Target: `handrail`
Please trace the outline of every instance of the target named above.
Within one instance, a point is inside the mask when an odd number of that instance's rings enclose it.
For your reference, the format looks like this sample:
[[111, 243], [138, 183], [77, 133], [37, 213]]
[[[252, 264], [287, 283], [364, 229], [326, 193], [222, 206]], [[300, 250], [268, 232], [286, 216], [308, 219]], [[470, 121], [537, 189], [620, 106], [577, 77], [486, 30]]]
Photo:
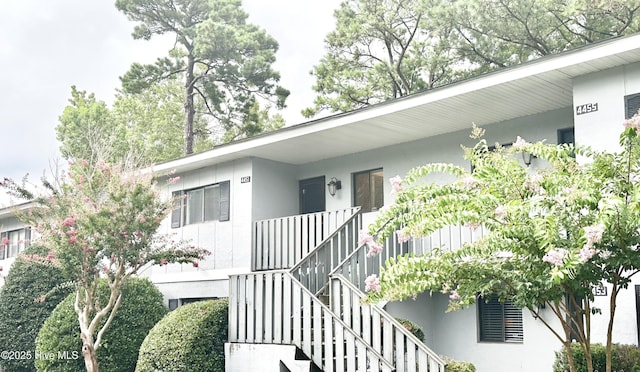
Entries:
[[329, 273], [357, 246], [358, 234], [361, 228], [361, 219], [360, 208], [356, 213], [343, 223], [339, 229], [329, 236], [296, 265], [290, 269], [290, 273], [308, 289], [314, 293], [320, 294], [329, 283]]
[[341, 226], [343, 222], [358, 212], [359, 207], [351, 207], [345, 209], [287, 216], [260, 220], [253, 222], [252, 253], [252, 271], [264, 270], [285, 269], [289, 268], [297, 263], [328, 236]]
[[[391, 324], [392, 328], [391, 333], [396, 334], [399, 332], [415, 346], [420, 351], [426, 354], [428, 358], [426, 362], [430, 359], [438, 365], [438, 369], [442, 372], [444, 372], [445, 361], [428, 347], [394, 318], [384, 310], [375, 304], [368, 304], [367, 306], [372, 310], [366, 313], [361, 311], [357, 314], [353, 314], [354, 317], [359, 317], [361, 322], [365, 321], [364, 317], [367, 315], [371, 316], [374, 311], [378, 316]], [[360, 291], [357, 287], [346, 278], [340, 274], [336, 274], [331, 277], [340, 282], [340, 284], [350, 290], [352, 294], [357, 296], [361, 300], [360, 304], [366, 299], [366, 295]], [[333, 303], [338, 302], [344, 297], [339, 294], [332, 294], [332, 299], [335, 295], [335, 301], [332, 301]], [[397, 361], [391, 359], [389, 362], [393, 363]], [[399, 340], [395, 340], [396, 344], [398, 344]], [[338, 311], [333, 311], [337, 313], [343, 313]], [[406, 345], [406, 341], [402, 344]], [[410, 353], [408, 349], [406, 353]]]
[[[230, 276], [229, 342], [246, 342], [276, 344], [294, 344], [304, 351], [319, 366], [328, 372], [363, 370], [389, 372], [396, 371], [392, 365], [324, 304], [288, 271], [281, 270]], [[290, 301], [290, 306], [282, 306], [286, 301]]]
[[306, 257], [304, 258], [297, 264], [290, 269], [289, 272], [293, 272], [298, 269], [304, 264], [305, 260], [312, 256], [315, 252], [316, 254], [318, 250], [320, 250], [323, 245], [338, 234], [340, 231], [342, 229], [356, 217], [360, 215], [361, 207], [355, 207], [356, 211], [350, 218], [346, 220], [330, 235], [326, 238], [312, 250], [308, 253]]

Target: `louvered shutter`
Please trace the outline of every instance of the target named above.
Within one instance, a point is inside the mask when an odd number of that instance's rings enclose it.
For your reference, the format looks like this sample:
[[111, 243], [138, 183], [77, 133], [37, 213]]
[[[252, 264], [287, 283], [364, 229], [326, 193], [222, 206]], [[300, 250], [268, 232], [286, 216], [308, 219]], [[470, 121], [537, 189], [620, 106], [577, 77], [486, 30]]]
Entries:
[[172, 197], [174, 201], [174, 208], [171, 214], [171, 228], [177, 228], [181, 227], [182, 223], [183, 207], [183, 191], [172, 192]]
[[628, 119], [632, 117], [637, 113], [640, 108], [640, 93], [639, 93], [637, 94], [636, 94], [625, 96], [625, 118]]
[[220, 212], [219, 221], [230, 221], [230, 181], [226, 181], [219, 184], [220, 196]]

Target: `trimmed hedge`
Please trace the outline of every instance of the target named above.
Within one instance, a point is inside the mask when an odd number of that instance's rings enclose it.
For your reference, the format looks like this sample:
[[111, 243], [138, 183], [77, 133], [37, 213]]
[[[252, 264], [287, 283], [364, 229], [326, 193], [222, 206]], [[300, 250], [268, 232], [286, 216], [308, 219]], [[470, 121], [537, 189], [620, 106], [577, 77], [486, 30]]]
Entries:
[[464, 361], [459, 361], [444, 357], [446, 364], [445, 372], [476, 372], [476, 368], [472, 363]]
[[[68, 295], [69, 289], [52, 290], [65, 282], [60, 269], [44, 259], [32, 256], [46, 257], [49, 251], [42, 246], [32, 245], [25, 250], [22, 255], [17, 258], [6, 277], [4, 285], [0, 291], [0, 345], [2, 350], [22, 351], [30, 353], [31, 358], [5, 359], [0, 359], [0, 369], [4, 368], [6, 372], [20, 371], [24, 372], [37, 371], [34, 363], [35, 355], [35, 341], [40, 328], [60, 301]], [[46, 294], [46, 301], [35, 301]]]
[[[105, 333], [100, 346], [97, 351], [98, 362], [101, 371], [112, 372], [120, 371], [125, 372], [133, 371], [136, 365], [139, 348], [149, 331], [168, 311], [163, 304], [163, 297], [156, 287], [147, 279], [129, 278], [123, 288], [123, 301], [110, 326]], [[56, 308], [41, 329], [36, 342], [36, 352], [47, 354], [68, 351], [68, 358], [58, 358], [56, 354], [52, 359], [37, 359], [36, 366], [39, 371], [73, 372], [85, 370], [84, 359], [81, 353], [82, 345], [77, 317], [73, 307], [76, 293], [72, 293], [62, 302]], [[102, 282], [99, 287], [99, 302], [104, 303], [108, 300], [106, 283]]]
[[166, 315], [149, 333], [141, 347], [136, 372], [147, 372], [162, 371], [166, 372], [193, 371], [224, 371], [224, 344], [227, 340], [228, 334], [228, 301], [225, 299], [196, 302], [182, 306]]
[[[613, 344], [612, 355], [612, 370], [616, 371], [635, 372], [640, 372], [640, 350], [637, 346], [633, 345]], [[593, 365], [593, 370], [605, 371], [606, 363], [606, 348], [601, 344], [592, 344], [591, 349]], [[576, 368], [576, 372], [586, 372], [587, 370], [585, 355], [581, 347], [578, 343], [573, 343], [571, 346]], [[553, 367], [553, 372], [569, 372], [569, 365], [566, 351], [563, 347], [561, 350], [556, 352], [556, 358]]]

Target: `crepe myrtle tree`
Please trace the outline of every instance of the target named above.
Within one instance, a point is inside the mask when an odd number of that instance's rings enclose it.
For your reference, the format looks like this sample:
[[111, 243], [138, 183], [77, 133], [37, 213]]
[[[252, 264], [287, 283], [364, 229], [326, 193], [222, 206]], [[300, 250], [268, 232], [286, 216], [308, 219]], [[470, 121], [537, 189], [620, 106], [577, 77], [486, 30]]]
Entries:
[[[173, 200], [161, 200], [156, 187], [156, 181], [151, 173], [125, 165], [110, 165], [99, 161], [95, 167], [83, 159], [70, 163], [68, 174], [52, 182], [43, 179], [43, 187], [36, 191], [29, 191], [25, 185], [5, 178], [1, 185], [15, 196], [34, 201], [34, 207], [24, 212], [17, 212], [20, 219], [34, 227], [40, 235], [41, 243], [49, 247], [65, 277], [74, 283], [76, 294], [74, 308], [78, 318], [82, 343], [82, 353], [87, 371], [98, 371], [99, 365], [95, 351], [100, 347], [104, 332], [110, 325], [122, 302], [122, 287], [125, 279], [133, 275], [145, 264], [191, 263], [195, 266], [209, 252], [168, 236], [156, 234], [161, 221], [171, 212]], [[106, 278], [109, 291], [108, 301], [99, 303], [97, 295], [98, 278]], [[169, 177], [168, 182], [176, 182], [176, 177]]]
[[[640, 223], [640, 116], [625, 121], [625, 128], [620, 137], [621, 150], [615, 153], [597, 152], [588, 148], [527, 142], [519, 137], [512, 146], [490, 151], [480, 129], [474, 128], [472, 136], [480, 140], [476, 146], [464, 151], [473, 164], [473, 172], [451, 164], [430, 164], [411, 170], [404, 179], [395, 176], [391, 181], [397, 195], [394, 203], [384, 210], [361, 239], [374, 252], [380, 250], [378, 242], [393, 234], [401, 241], [428, 235], [440, 228], [450, 225], [482, 226], [489, 232], [484, 238], [464, 245], [458, 250], [436, 249], [421, 256], [407, 255], [387, 260], [379, 276], [372, 275], [365, 280], [370, 301], [403, 299], [425, 291], [439, 291], [450, 294], [449, 310], [456, 310], [493, 295], [527, 309], [561, 341], [567, 351], [571, 372], [576, 370], [570, 346], [574, 337], [585, 352], [588, 370], [593, 371], [590, 346], [592, 316], [602, 312], [592, 306], [593, 296], [592, 287], [604, 282], [610, 287], [606, 352], [606, 371], [611, 372], [612, 334], [618, 294], [627, 287], [640, 268], [640, 235], [638, 227]], [[522, 152], [533, 154], [545, 165], [535, 171], [525, 167], [517, 159]], [[425, 183], [423, 177], [440, 172], [452, 175], [456, 181], [448, 184]], [[540, 313], [543, 304], [554, 316]]]

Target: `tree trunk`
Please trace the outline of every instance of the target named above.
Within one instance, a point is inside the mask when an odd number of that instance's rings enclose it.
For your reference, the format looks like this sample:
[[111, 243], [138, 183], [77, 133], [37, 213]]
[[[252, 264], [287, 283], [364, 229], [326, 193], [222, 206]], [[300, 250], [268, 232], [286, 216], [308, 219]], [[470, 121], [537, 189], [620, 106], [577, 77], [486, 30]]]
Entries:
[[195, 115], [194, 98], [194, 74], [195, 60], [191, 49], [188, 50], [185, 83], [185, 96], [184, 107], [185, 111], [184, 134], [184, 155], [193, 154], [193, 142], [194, 138], [193, 125]]
[[83, 341], [82, 352], [84, 359], [85, 365], [87, 372], [97, 372], [99, 371], [96, 352], [92, 344]]
[[614, 317], [615, 317], [617, 295], [619, 288], [617, 285], [618, 280], [616, 278], [612, 283], [612, 288], [610, 300], [610, 307], [609, 320], [607, 332], [606, 351], [606, 372], [612, 372], [612, 337]]

